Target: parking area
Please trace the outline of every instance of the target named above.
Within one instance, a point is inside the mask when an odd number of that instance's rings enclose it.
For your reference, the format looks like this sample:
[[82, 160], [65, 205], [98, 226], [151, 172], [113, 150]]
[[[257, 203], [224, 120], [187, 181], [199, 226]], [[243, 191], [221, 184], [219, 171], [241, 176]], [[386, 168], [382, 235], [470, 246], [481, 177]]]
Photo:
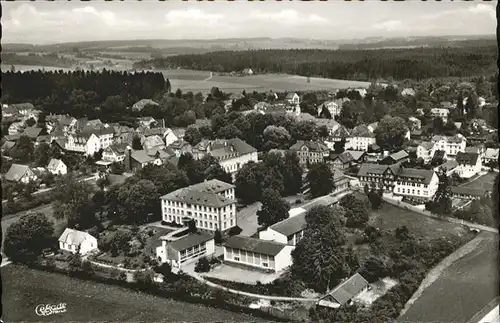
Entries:
[[283, 274], [283, 272], [273, 273], [267, 273], [249, 268], [245, 268], [237, 266], [233, 266], [228, 264], [221, 264], [212, 269], [210, 272], [203, 274], [203, 276], [216, 278], [223, 280], [238, 282], [250, 284], [256, 284], [258, 281], [264, 284], [272, 282]]
[[257, 211], [260, 210], [261, 204], [260, 202], [256, 202], [245, 207], [237, 211], [237, 224], [243, 231], [238, 235], [250, 237], [255, 234], [258, 230], [259, 226], [257, 220]]

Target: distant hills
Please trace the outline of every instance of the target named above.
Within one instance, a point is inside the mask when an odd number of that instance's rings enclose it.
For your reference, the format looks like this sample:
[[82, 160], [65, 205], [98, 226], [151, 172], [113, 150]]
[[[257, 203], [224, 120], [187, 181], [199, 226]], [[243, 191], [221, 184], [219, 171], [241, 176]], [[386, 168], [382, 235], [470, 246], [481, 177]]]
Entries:
[[237, 38], [204, 40], [200, 39], [172, 40], [159, 39], [141, 40], [113, 40], [107, 41], [73, 42], [43, 45], [12, 43], [2, 44], [2, 51], [7, 52], [75, 52], [79, 51], [96, 52], [135, 52], [165, 55], [192, 54], [200, 54], [213, 51], [238, 51], [264, 49], [323, 49], [328, 50], [347, 49], [351, 50], [358, 49], [400, 48], [411, 47], [464, 47], [468, 46], [496, 44], [496, 39], [494, 35], [478, 35], [476, 36], [454, 36], [389, 38], [381, 37], [352, 40], [318, 40], [291, 38]]

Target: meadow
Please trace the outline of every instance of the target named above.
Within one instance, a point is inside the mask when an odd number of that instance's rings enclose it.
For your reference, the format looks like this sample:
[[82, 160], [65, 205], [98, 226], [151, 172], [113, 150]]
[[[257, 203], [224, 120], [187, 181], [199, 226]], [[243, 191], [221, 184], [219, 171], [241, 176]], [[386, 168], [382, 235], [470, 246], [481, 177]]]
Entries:
[[[2, 319], [7, 322], [30, 322], [40, 321], [77, 322], [102, 321], [125, 322], [178, 322], [182, 321], [199, 322], [264, 322], [265, 320], [256, 318], [249, 315], [163, 298], [117, 286], [81, 280], [60, 274], [51, 273], [27, 268], [11, 264], [1, 268], [3, 291], [2, 299], [3, 305], [3, 314]], [[67, 312], [45, 317], [40, 317], [35, 314], [35, 307], [40, 304], [47, 304], [56, 305], [60, 303], [66, 303]]]

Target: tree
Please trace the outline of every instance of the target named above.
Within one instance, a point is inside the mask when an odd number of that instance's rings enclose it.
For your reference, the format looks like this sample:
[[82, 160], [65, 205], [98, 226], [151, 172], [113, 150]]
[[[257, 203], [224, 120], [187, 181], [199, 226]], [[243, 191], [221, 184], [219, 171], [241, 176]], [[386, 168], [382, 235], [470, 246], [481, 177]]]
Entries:
[[[146, 223], [155, 219], [159, 219], [160, 215], [160, 195], [152, 181], [140, 179], [142, 180], [132, 181], [121, 186], [118, 191], [118, 217], [123, 223], [139, 225]], [[149, 213], [154, 217], [149, 219]]]
[[168, 78], [167, 79], [165, 83], [165, 88], [168, 94], [169, 93], [171, 92], [171, 84]]
[[353, 253], [352, 249], [348, 249], [343, 246], [345, 242], [345, 231], [334, 209], [324, 206], [315, 206], [306, 215], [306, 227], [304, 232], [304, 236], [298, 243], [292, 253], [293, 263], [291, 269], [291, 273], [319, 292], [323, 292], [332, 288], [344, 277], [354, 272], [358, 267], [356, 257]]
[[236, 175], [235, 186], [235, 194], [242, 202], [246, 204], [250, 204], [254, 202], [259, 200], [261, 195], [261, 182], [265, 170], [265, 166], [254, 162], [250, 162], [244, 165], [243, 165]]
[[382, 190], [377, 190], [373, 188], [368, 192], [368, 194], [367, 195], [371, 205], [372, 209], [375, 210], [380, 208], [383, 202], [383, 197]]
[[265, 128], [263, 135], [264, 144], [263, 149], [265, 150], [276, 149], [280, 149], [284, 148], [290, 142], [291, 136], [289, 132], [283, 127], [279, 126], [270, 125]]
[[257, 213], [258, 224], [267, 227], [288, 218], [288, 212], [291, 206], [284, 200], [283, 200], [278, 192], [272, 189], [265, 189], [262, 194], [261, 200], [262, 204], [261, 209]]
[[376, 281], [380, 278], [388, 276], [388, 271], [387, 266], [381, 258], [373, 256], [371, 256], [367, 259], [366, 259], [361, 268], [360, 273], [364, 278], [366, 278], [369, 283], [372, 283]]
[[31, 127], [35, 125], [36, 124], [36, 120], [32, 118], [30, 118], [26, 120], [25, 123], [28, 127]]
[[346, 211], [346, 219], [347, 217], [346, 225], [350, 227], [360, 227], [364, 225], [369, 219], [369, 215], [368, 210], [365, 203], [361, 200], [357, 198], [352, 194], [350, 194], [343, 197], [342, 198], [339, 203]]
[[216, 244], [221, 244], [222, 242], [222, 234], [220, 230], [218, 228], [215, 232], [214, 236], [214, 240]]
[[192, 125], [187, 128], [184, 136], [184, 140], [193, 146], [197, 145], [202, 140], [202, 136], [198, 128], [199, 127], [193, 126]]
[[428, 210], [433, 213], [440, 215], [444, 215], [451, 214], [452, 210], [452, 204], [451, 195], [450, 180], [444, 172], [438, 175], [439, 179], [439, 183], [438, 188], [436, 192], [432, 201], [428, 201], [425, 205], [426, 210]]
[[200, 272], [202, 273], [209, 272], [210, 270], [210, 263], [207, 257], [203, 257], [199, 259], [195, 266], [195, 272], [200, 273]]
[[310, 185], [310, 191], [312, 196], [315, 197], [326, 195], [332, 192], [334, 188], [333, 179], [333, 175], [331, 171], [329, 166], [325, 163], [319, 163], [312, 165], [307, 175], [307, 179]]
[[185, 153], [180, 156], [178, 163], [178, 168], [186, 173], [186, 177], [187, 176], [191, 185], [202, 182], [204, 180], [204, 176], [201, 161], [194, 159], [192, 154], [188, 153]]
[[48, 164], [50, 160], [50, 154], [51, 148], [50, 150], [50, 145], [46, 143], [40, 143], [36, 148], [34, 151], [34, 156], [35, 164], [39, 167], [46, 167]]
[[500, 224], [500, 218], [499, 213], [500, 213], [498, 209], [499, 207], [499, 181], [499, 175], [497, 175], [494, 182], [493, 187], [492, 197], [493, 205], [493, 209], [492, 207], [493, 213], [493, 217], [498, 225], [499, 222]]
[[54, 241], [53, 241], [52, 235], [54, 230], [52, 224], [43, 213], [30, 213], [23, 216], [16, 222], [15, 222], [8, 227], [6, 233], [4, 245], [4, 251], [6, 255], [11, 261], [19, 263], [30, 263], [36, 260], [38, 256], [42, 253], [43, 249], [50, 247]]
[[133, 239], [132, 234], [130, 231], [117, 230], [112, 233], [106, 236], [104, 240], [99, 242], [99, 248], [105, 251], [109, 251], [113, 257], [119, 254], [125, 254], [129, 252], [131, 247], [129, 242]]
[[78, 272], [81, 270], [82, 266], [82, 258], [80, 252], [80, 246], [78, 246], [77, 249], [76, 253], [72, 254], [68, 262], [68, 268], [70, 272]]
[[345, 150], [345, 146], [346, 140], [347, 139], [343, 138], [339, 141], [335, 141], [334, 144], [334, 150], [335, 154], [342, 154]]
[[284, 166], [281, 170], [283, 177], [284, 193], [286, 196], [295, 194], [301, 191], [302, 185], [302, 179], [303, 169], [300, 165], [299, 159], [295, 153], [291, 152], [287, 152], [285, 155]]
[[17, 145], [12, 148], [10, 152], [10, 157], [14, 158], [13, 159], [22, 163], [28, 163], [32, 161], [33, 161], [34, 150], [34, 146], [32, 141], [26, 136], [22, 135], [18, 141]]
[[404, 119], [397, 117], [385, 116], [378, 124], [377, 129], [375, 129], [375, 135], [377, 143], [381, 148], [391, 151], [400, 149], [403, 145], [408, 129], [408, 128]]
[[197, 233], [198, 230], [196, 226], [196, 222], [194, 220], [190, 220], [188, 223], [189, 232], [192, 233]]
[[135, 135], [132, 140], [132, 149], [137, 150], [143, 150], [143, 148], [140, 137], [136, 135]]
[[134, 274], [134, 279], [136, 282], [139, 288], [143, 289], [147, 289], [151, 287], [153, 285], [154, 281], [154, 272], [151, 270], [147, 269], [143, 271], [136, 271]]

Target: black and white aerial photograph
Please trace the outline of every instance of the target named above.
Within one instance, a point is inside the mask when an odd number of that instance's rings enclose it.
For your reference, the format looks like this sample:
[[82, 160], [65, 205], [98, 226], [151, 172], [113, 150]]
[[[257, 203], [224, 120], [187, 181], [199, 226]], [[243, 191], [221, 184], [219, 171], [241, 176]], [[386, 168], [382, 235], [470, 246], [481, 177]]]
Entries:
[[2, 1], [1, 78], [1, 266], [2, 306], [0, 322], [186, 322], [209, 323], [272, 322], [330, 323], [499, 323], [499, 165], [497, 1], [190, 1]]

